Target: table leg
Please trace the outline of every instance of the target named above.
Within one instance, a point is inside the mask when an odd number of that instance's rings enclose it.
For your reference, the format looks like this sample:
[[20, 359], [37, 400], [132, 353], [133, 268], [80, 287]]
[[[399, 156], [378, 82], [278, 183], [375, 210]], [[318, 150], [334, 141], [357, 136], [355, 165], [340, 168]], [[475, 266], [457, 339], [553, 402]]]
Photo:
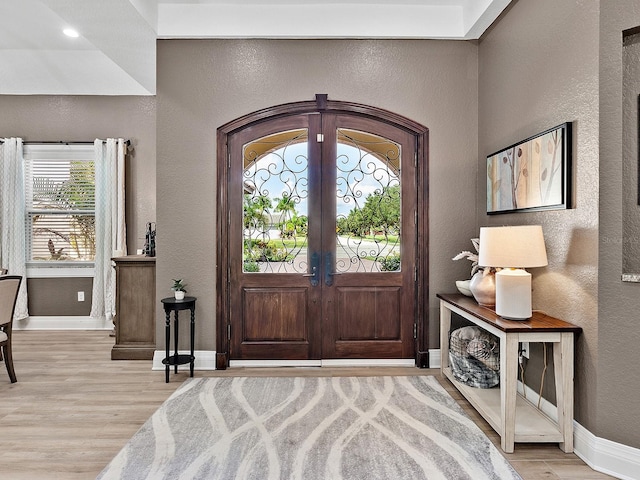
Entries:
[[449, 334], [451, 326], [451, 310], [447, 307], [445, 303], [441, 301], [440, 308], [440, 338], [441, 368], [441, 372], [444, 369], [449, 367]]
[[574, 350], [574, 344], [573, 333], [561, 333], [561, 342], [553, 344], [554, 360], [554, 371], [556, 392], [557, 412], [558, 425], [564, 441], [559, 444], [560, 449], [566, 453], [572, 453], [574, 448], [573, 441], [573, 390], [574, 370], [573, 366]]
[[194, 365], [195, 361], [194, 352], [195, 330], [195, 308], [191, 308], [191, 317], [190, 340], [190, 345], [191, 349], [190, 353], [191, 355], [190, 370], [190, 377], [193, 377], [194, 373]]
[[517, 386], [518, 346], [518, 338], [517, 334], [507, 334], [501, 337], [500, 376], [501, 404], [501, 447], [505, 453], [513, 453], [515, 440], [515, 425]]
[[166, 318], [165, 321], [165, 332], [166, 362], [165, 369], [166, 383], [169, 383], [169, 377], [170, 371], [169, 358], [170, 332], [170, 311], [166, 310], [165, 313]]
[[[179, 327], [179, 315], [177, 309], [174, 313], [174, 355], [176, 356], [176, 360], [177, 360], [178, 354], [178, 349]], [[176, 375], [178, 372], [178, 363], [176, 362], [174, 366], [175, 371]]]

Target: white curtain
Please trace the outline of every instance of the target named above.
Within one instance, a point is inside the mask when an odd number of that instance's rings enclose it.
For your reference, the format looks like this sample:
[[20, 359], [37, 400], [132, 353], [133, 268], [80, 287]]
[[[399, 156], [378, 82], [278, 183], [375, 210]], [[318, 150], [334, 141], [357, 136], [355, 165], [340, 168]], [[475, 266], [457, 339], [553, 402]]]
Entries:
[[112, 320], [115, 315], [115, 272], [112, 266], [111, 257], [126, 255], [125, 196], [125, 162], [126, 144], [124, 139], [109, 138], [105, 141], [96, 139], [94, 143], [95, 155], [96, 187], [96, 244], [95, 267], [92, 296], [91, 317], [104, 317], [108, 320]]
[[4, 138], [0, 146], [0, 252], [0, 267], [8, 269], [9, 275], [21, 275], [23, 279], [15, 308], [14, 319], [20, 319], [28, 316], [28, 308], [26, 270], [26, 249], [25, 214], [23, 143], [21, 138]]

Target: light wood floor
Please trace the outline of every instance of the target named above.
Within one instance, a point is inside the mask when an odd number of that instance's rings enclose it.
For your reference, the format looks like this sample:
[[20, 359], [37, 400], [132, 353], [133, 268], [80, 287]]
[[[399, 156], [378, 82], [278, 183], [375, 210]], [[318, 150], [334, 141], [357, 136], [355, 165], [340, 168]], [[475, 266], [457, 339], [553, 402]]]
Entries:
[[[110, 355], [113, 339], [106, 332], [84, 331], [50, 332], [38, 331], [16, 331], [14, 335], [14, 361], [18, 382], [10, 385], [4, 365], [0, 365], [0, 478], [16, 480], [65, 479], [93, 479], [172, 392], [188, 377], [188, 373], [172, 374], [169, 385], [164, 382], [164, 372], [151, 371], [151, 361], [110, 361]], [[555, 445], [529, 445], [517, 444], [515, 454], [505, 455], [525, 480], [550, 479], [598, 479], [613, 478], [593, 471], [573, 454], [565, 454]], [[499, 438], [438, 371], [413, 368], [305, 368], [249, 369], [238, 368], [225, 371], [196, 371], [196, 376], [287, 375], [437, 375], [442, 383], [499, 448]]]

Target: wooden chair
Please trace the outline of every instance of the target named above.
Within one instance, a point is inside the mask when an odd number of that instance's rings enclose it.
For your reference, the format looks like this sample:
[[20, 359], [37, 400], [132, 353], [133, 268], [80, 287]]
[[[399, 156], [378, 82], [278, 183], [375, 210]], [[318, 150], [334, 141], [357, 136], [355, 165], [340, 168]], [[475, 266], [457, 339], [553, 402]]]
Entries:
[[13, 364], [11, 339], [12, 341], [12, 329], [13, 317], [18, 293], [22, 279], [21, 276], [4, 275], [0, 277], [0, 359], [4, 359], [5, 364], [11, 383], [17, 382]]

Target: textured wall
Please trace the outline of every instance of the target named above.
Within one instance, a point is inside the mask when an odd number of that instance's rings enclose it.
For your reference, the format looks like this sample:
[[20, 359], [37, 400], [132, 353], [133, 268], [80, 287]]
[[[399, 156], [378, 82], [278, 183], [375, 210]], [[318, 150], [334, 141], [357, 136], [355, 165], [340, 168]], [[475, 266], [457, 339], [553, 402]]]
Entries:
[[640, 309], [640, 284], [621, 282], [622, 254], [621, 242], [622, 230], [622, 131], [623, 110], [622, 105], [623, 68], [622, 59], [622, 34], [624, 30], [640, 26], [640, 3], [636, 0], [600, 0], [600, 150], [601, 165], [600, 172], [599, 294], [598, 312], [599, 322], [598, 371], [597, 383], [598, 395], [597, 429], [591, 431], [598, 435], [640, 449], [640, 403], [637, 396], [640, 391], [640, 378], [636, 367], [640, 337], [638, 313]]
[[[81, 277], [74, 278], [36, 278], [28, 279], [28, 307], [30, 316], [89, 316], [91, 308], [93, 278]], [[85, 298], [84, 302], [78, 302], [76, 293], [80, 291], [84, 292]]]
[[[545, 235], [549, 267], [532, 269], [533, 281], [533, 307], [581, 326], [583, 331], [576, 344], [576, 419], [594, 433], [596, 414], [598, 331], [598, 262], [597, 251], [598, 215], [598, 3], [591, 1], [518, 0], [482, 38], [479, 47], [479, 129], [477, 214], [480, 226], [497, 225], [541, 224]], [[567, 121], [573, 123], [574, 209], [486, 216], [486, 155]], [[541, 349], [537, 346], [529, 363], [527, 377], [537, 392], [540, 379]], [[547, 388], [552, 387], [547, 376]]]
[[[156, 147], [155, 128], [155, 97], [61, 96], [0, 96], [0, 137], [20, 136], [26, 141], [92, 141], [96, 138], [121, 137], [130, 139], [133, 146], [127, 166], [127, 243], [130, 254], [143, 246], [146, 222], [155, 220], [156, 185], [155, 178]], [[78, 279], [61, 279], [57, 281], [35, 279], [29, 282], [30, 295], [29, 304], [31, 315], [88, 315], [90, 307], [91, 279], [86, 290], [86, 279], [79, 279], [85, 284], [81, 289], [77, 284]], [[77, 302], [77, 290], [85, 290], [85, 302]], [[73, 303], [65, 305], [58, 303], [63, 299], [71, 298]]]
[[[265, 107], [296, 101], [313, 100], [316, 93], [326, 93], [330, 99], [356, 102], [383, 108], [411, 118], [429, 128], [430, 176], [430, 296], [431, 346], [438, 346], [438, 312], [435, 292], [455, 290], [454, 280], [468, 278], [469, 265], [450, 260], [459, 250], [471, 248], [469, 238], [477, 235], [475, 224], [477, 125], [477, 45], [469, 42], [422, 41], [261, 40], [160, 40], [158, 44], [157, 132], [158, 142], [157, 184], [158, 239], [157, 297], [168, 296], [171, 278], [185, 277], [190, 285], [189, 293], [198, 297], [197, 316], [197, 349], [215, 350], [215, 269], [216, 129], [230, 120]], [[163, 345], [162, 328], [158, 328], [158, 345]], [[165, 321], [158, 315], [159, 327]]]

